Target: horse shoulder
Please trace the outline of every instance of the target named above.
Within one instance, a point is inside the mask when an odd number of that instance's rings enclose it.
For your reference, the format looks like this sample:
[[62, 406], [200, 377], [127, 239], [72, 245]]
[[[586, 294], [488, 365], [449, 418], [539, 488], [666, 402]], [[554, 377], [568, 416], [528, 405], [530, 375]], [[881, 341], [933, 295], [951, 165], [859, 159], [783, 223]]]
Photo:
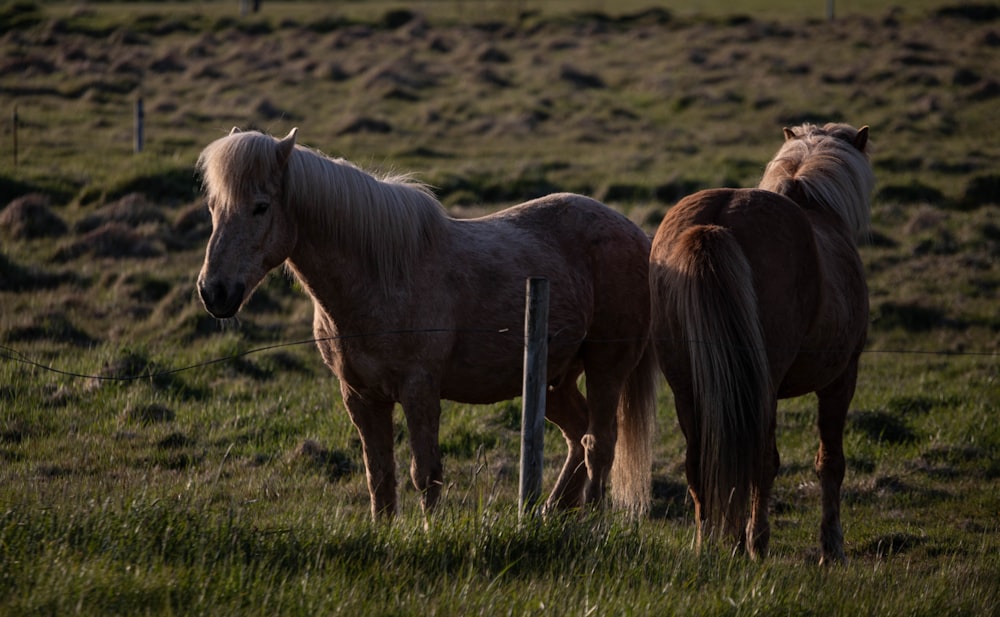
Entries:
[[[839, 220], [829, 221], [829, 217], [816, 216], [813, 220], [813, 227], [816, 240], [819, 263], [825, 285], [826, 303], [836, 303], [836, 308], [828, 309], [836, 312], [840, 319], [855, 326], [862, 321], [867, 322], [868, 314], [868, 293], [863, 264], [852, 234]], [[852, 331], [857, 332], [857, 328], [848, 328]]]

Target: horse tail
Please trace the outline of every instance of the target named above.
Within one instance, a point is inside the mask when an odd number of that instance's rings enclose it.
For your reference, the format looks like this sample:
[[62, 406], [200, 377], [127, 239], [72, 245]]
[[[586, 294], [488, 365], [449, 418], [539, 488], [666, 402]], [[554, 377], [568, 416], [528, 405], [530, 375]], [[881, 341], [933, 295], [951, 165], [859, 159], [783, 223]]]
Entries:
[[685, 335], [689, 358], [694, 408], [693, 433], [687, 440], [698, 445], [700, 457], [695, 489], [702, 500], [703, 519], [709, 535], [721, 532], [742, 539], [755, 487], [763, 480], [770, 424], [774, 421], [768, 361], [750, 263], [732, 233], [723, 227], [709, 225], [693, 227], [677, 238], [671, 271], [675, 279], [667, 282], [666, 293], [674, 296], [673, 310]]
[[618, 430], [614, 461], [611, 472], [611, 494], [613, 502], [619, 507], [640, 516], [648, 512], [651, 499], [653, 448], [658, 370], [654, 346], [648, 341], [638, 364], [629, 375], [620, 398], [617, 414]]

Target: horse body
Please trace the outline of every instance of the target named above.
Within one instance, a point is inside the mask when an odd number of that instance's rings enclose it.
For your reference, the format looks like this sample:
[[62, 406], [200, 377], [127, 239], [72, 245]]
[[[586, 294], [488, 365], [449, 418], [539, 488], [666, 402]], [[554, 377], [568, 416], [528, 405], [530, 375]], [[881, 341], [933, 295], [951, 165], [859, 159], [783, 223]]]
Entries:
[[[401, 404], [410, 433], [412, 480], [427, 511], [437, 503], [443, 478], [438, 436], [441, 398], [468, 403], [497, 402], [521, 394], [525, 279], [542, 275], [550, 280], [547, 417], [562, 429], [570, 452], [546, 506], [572, 507], [601, 500], [610, 474], [614, 500], [634, 510], [647, 507], [656, 361], [647, 346], [649, 323], [648, 238], [626, 218], [594, 200], [571, 194], [555, 194], [478, 219], [458, 220], [446, 217], [440, 204], [420, 186], [399, 178], [377, 179], [351, 165], [294, 145], [294, 132], [282, 141], [256, 133], [234, 133], [209, 145], [200, 159], [213, 218], [213, 231], [198, 285], [206, 309], [222, 318], [235, 313], [267, 271], [284, 262], [314, 299], [314, 333], [325, 362], [339, 379], [345, 404], [362, 438], [373, 515], [390, 515], [397, 509], [392, 414], [395, 403]], [[576, 387], [581, 372], [587, 374], [586, 398]]]
[[[346, 385], [379, 397], [397, 400], [410, 372], [427, 372], [436, 375], [440, 398], [465, 403], [490, 403], [521, 395], [525, 280], [531, 276], [545, 277], [556, 292], [552, 294], [548, 367], [550, 382], [581, 368], [580, 342], [602, 327], [599, 301], [608, 301], [596, 286], [608, 282], [625, 287], [643, 274], [631, 269], [644, 249], [625, 219], [620, 219], [599, 203], [577, 195], [553, 195], [476, 220], [443, 219], [445, 242], [436, 250], [421, 256], [419, 267], [384, 296], [373, 281], [358, 277], [357, 269], [326, 267], [327, 262], [350, 261], [351, 256], [334, 247], [326, 248], [318, 261], [310, 247], [305, 255], [291, 254], [288, 264], [301, 280], [308, 282], [316, 304], [317, 339], [335, 366], [334, 371]], [[594, 225], [580, 235], [577, 219], [585, 212], [597, 217]], [[601, 281], [599, 271], [618, 266], [626, 276]], [[585, 255], [594, 244], [606, 243], [599, 264]], [[623, 326], [623, 333], [610, 330], [600, 335], [609, 338], [633, 335], [632, 326]], [[563, 242], [566, 234], [577, 234], [577, 242]]]
[[786, 144], [769, 166], [760, 187], [773, 189], [716, 189], [699, 192], [682, 200], [668, 212], [656, 234], [651, 251], [650, 281], [654, 305], [653, 330], [660, 366], [674, 392], [679, 423], [687, 441], [686, 472], [696, 511], [699, 544], [704, 532], [731, 535], [754, 556], [766, 554], [770, 533], [766, 508], [780, 460], [774, 439], [777, 399], [818, 393], [820, 446], [815, 463], [824, 496], [821, 541], [824, 561], [844, 559], [839, 507], [844, 468], [842, 437], [847, 410], [855, 389], [858, 359], [866, 336], [868, 312], [867, 289], [854, 238], [863, 231], [873, 180], [865, 153], [867, 128], [858, 131], [841, 125], [805, 126], [786, 134]]

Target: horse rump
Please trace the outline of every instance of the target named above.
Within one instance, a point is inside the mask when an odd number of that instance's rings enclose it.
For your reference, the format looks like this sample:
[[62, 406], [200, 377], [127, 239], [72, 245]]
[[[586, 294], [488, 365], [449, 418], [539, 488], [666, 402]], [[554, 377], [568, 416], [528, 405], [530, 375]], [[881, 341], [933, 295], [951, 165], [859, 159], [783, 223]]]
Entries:
[[[651, 268], [652, 291], [660, 309], [653, 317], [654, 335], [664, 372], [670, 381], [673, 375], [686, 374], [691, 382], [683, 391], [675, 379], [671, 386], [690, 395], [690, 404], [679, 399], [677, 411], [688, 445], [688, 483], [698, 504], [699, 516], [709, 536], [723, 533], [743, 542], [753, 488], [762, 480], [771, 417], [770, 390], [767, 359], [750, 264], [732, 233], [721, 225], [698, 225], [687, 228], [668, 245], [663, 256], [655, 240]], [[683, 366], [671, 365], [670, 357]]]

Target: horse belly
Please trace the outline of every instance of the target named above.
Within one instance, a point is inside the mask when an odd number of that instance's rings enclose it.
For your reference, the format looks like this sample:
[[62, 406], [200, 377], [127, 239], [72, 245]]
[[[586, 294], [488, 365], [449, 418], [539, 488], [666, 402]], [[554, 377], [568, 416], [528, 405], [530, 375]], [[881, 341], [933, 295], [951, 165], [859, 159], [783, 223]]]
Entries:
[[500, 365], [492, 363], [488, 366], [476, 361], [464, 361], [449, 367], [444, 376], [441, 386], [441, 398], [462, 403], [477, 404], [487, 404], [510, 399], [520, 395], [522, 378], [519, 363], [511, 362]]
[[[453, 355], [442, 373], [441, 398], [462, 403], [477, 404], [488, 404], [511, 399], [522, 394], [524, 375], [524, 352], [523, 339], [519, 334], [514, 337], [515, 345], [504, 345], [505, 349], [501, 350], [494, 347], [491, 351], [477, 345], [475, 352]], [[573, 370], [576, 347], [550, 345], [546, 366], [547, 381], [552, 384], [559, 381]]]
[[829, 317], [819, 320], [814, 328], [817, 332], [805, 338], [799, 346], [799, 351], [784, 374], [778, 389], [778, 398], [791, 398], [821, 389], [841, 376], [852, 361], [856, 359], [864, 344], [866, 329], [866, 322], [859, 312], [852, 311], [835, 319]]
[[807, 351], [799, 354], [792, 366], [785, 375], [778, 389], [778, 398], [783, 399], [801, 396], [823, 388], [843, 373], [847, 366], [851, 355], [840, 353], [827, 353], [819, 354]]

